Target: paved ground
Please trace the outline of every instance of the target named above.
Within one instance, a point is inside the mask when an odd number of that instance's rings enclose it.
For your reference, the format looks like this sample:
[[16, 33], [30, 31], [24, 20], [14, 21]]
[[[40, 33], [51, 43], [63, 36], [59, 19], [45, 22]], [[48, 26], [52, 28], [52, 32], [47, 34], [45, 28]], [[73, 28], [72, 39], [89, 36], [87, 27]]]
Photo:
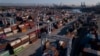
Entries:
[[[41, 43], [40, 39], [38, 40], [23, 50], [18, 56], [29, 56], [36, 55], [34, 53], [38, 52], [37, 51], [37, 49], [39, 49], [41, 45]], [[39, 53], [41, 53], [40, 51]], [[38, 44], [37, 45], [37, 43], [38, 43]], [[40, 50], [41, 50], [41, 49], [40, 48]]]

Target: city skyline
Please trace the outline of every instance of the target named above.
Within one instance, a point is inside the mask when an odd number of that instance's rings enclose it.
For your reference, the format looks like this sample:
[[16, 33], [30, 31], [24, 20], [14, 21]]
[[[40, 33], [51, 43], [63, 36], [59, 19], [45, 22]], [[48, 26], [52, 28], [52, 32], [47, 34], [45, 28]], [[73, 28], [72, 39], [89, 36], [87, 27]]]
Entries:
[[13, 4], [27, 4], [28, 5], [33, 4], [37, 4], [48, 5], [46, 4], [50, 5], [54, 4], [61, 5], [59, 4], [64, 5], [81, 5], [81, 2], [85, 2], [86, 5], [95, 5], [100, 2], [100, 0], [0, 0], [0, 3], [4, 4], [2, 3], [6, 4], [4, 3]]

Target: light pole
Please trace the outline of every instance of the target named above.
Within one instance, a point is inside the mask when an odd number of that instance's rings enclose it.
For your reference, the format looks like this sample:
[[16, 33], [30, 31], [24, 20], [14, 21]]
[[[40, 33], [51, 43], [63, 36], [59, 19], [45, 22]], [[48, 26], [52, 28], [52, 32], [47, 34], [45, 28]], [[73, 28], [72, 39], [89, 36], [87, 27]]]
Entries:
[[48, 19], [47, 23], [48, 25], [48, 35], [52, 34], [51, 33], [51, 23]]
[[[51, 33], [52, 28], [52, 24], [48, 19], [47, 23], [48, 27], [48, 35], [47, 33], [48, 37]], [[48, 39], [49, 38], [46, 38], [46, 42]]]

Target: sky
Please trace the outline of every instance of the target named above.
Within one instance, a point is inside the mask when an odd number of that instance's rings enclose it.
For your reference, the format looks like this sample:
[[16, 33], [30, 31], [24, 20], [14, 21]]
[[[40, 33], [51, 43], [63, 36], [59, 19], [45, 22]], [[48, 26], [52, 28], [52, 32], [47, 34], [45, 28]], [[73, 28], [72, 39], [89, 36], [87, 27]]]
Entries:
[[43, 5], [47, 4], [51, 5], [52, 4], [59, 4], [70, 5], [74, 4], [72, 5], [80, 5], [82, 3], [80, 2], [85, 2], [86, 5], [94, 5], [100, 2], [100, 0], [0, 0], [0, 3], [11, 3], [15, 4], [19, 3], [26, 4], [43, 4]]

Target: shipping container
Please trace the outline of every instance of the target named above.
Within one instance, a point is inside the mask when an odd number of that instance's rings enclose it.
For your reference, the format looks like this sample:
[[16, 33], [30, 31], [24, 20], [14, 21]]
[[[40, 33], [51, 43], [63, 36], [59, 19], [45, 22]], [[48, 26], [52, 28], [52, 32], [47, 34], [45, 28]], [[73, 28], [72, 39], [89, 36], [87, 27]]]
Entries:
[[9, 32], [11, 33], [6, 33], [6, 37], [12, 36], [13, 34], [13, 32]]
[[31, 43], [32, 43], [38, 39], [36, 32], [35, 30], [34, 32], [32, 32], [28, 34], [30, 39], [29, 38], [30, 42]]
[[3, 33], [4, 34], [0, 34], [0, 39], [5, 39], [6, 37], [7, 36]]
[[24, 23], [24, 24], [26, 28], [27, 29], [31, 28], [29, 27], [29, 23], [27, 22], [28, 23]]
[[15, 24], [11, 26], [12, 31], [17, 29], [17, 24]]
[[5, 50], [7, 44], [5, 42], [4, 44], [0, 44], [0, 51]]
[[31, 29], [35, 26], [33, 21], [31, 19], [29, 22], [29, 25]]
[[19, 25], [19, 27], [21, 31], [22, 32], [26, 32], [27, 30], [24, 24], [20, 24], [22, 25]]
[[7, 27], [9, 28], [4, 28], [4, 32], [7, 37], [14, 35], [13, 34], [12, 29], [11, 31], [11, 27]]
[[18, 29], [14, 30], [13, 29], [13, 34], [17, 34], [18, 33]]
[[21, 38], [21, 43], [24, 44], [28, 42], [29, 42], [29, 36], [27, 35], [23, 36]]
[[5, 33], [10, 32], [12, 31], [10, 27], [6, 28], [4, 28], [4, 31]]
[[13, 41], [12, 40], [11, 45], [14, 49], [22, 45], [21, 40], [22, 39], [17, 39]]
[[19, 53], [23, 51], [24, 47], [22, 46], [20, 46], [14, 49], [14, 55], [18, 55]]
[[3, 29], [0, 29], [0, 34], [4, 34], [4, 33]]

